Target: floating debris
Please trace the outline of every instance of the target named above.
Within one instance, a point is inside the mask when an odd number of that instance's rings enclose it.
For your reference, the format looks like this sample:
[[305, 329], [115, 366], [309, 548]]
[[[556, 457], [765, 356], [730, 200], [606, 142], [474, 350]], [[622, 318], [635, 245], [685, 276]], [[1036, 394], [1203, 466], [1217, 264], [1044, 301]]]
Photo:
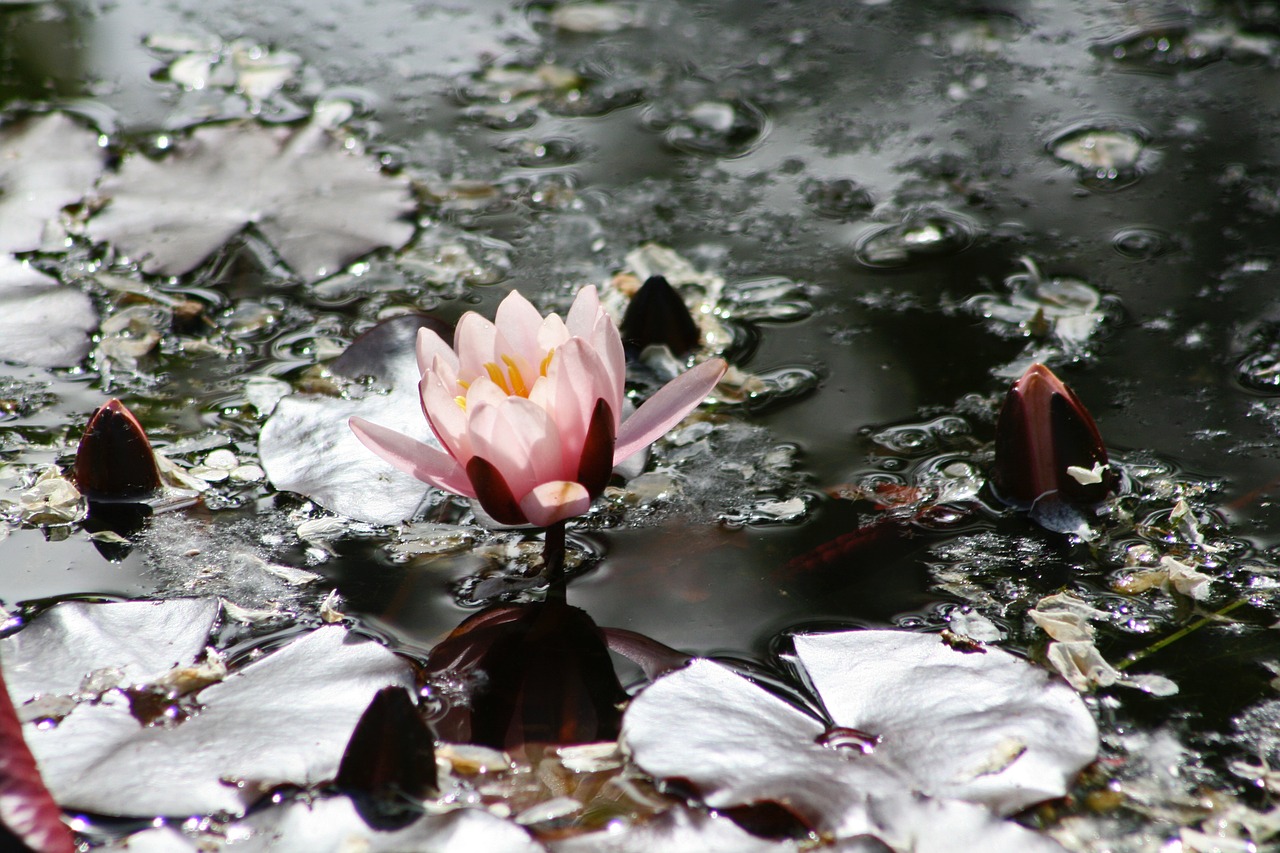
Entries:
[[907, 213], [898, 224], [879, 227], [863, 235], [854, 247], [856, 260], [869, 267], [878, 268], [900, 267], [922, 258], [956, 254], [970, 247], [979, 233], [977, 224], [968, 218], [944, 209], [929, 207]]
[[767, 134], [769, 126], [767, 117], [759, 107], [745, 100], [704, 100], [686, 106], [660, 103], [653, 106], [646, 112], [644, 120], [647, 126], [662, 133], [664, 141], [674, 149], [689, 153], [730, 158], [743, 156], [755, 147]]
[[1095, 190], [1117, 190], [1131, 185], [1155, 167], [1159, 159], [1157, 153], [1149, 147], [1149, 136], [1145, 131], [1120, 127], [1086, 125], [1073, 127], [1056, 135], [1048, 144], [1048, 150], [1056, 158], [1077, 168], [1077, 178], [1084, 185]]
[[64, 477], [57, 468], [51, 466], [43, 471], [30, 486], [19, 494], [17, 504], [18, 515], [22, 523], [43, 526], [59, 526], [70, 525], [85, 517], [86, 509], [85, 499], [73, 483]]

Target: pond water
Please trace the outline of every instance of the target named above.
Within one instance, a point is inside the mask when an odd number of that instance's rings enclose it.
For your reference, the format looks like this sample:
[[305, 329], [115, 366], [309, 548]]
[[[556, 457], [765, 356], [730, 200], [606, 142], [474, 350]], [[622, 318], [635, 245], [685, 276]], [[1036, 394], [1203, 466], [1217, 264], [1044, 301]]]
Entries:
[[[0, 367], [6, 482], [15, 492], [46, 464], [67, 464], [88, 414], [109, 395], [124, 398], [162, 450], [189, 467], [223, 446], [251, 464], [265, 413], [254, 404], [253, 381], [313, 388], [316, 372], [379, 319], [417, 308], [452, 322], [466, 309], [490, 314], [509, 289], [562, 309], [579, 286], [609, 281], [639, 246], [656, 242], [725, 281], [735, 366], [770, 380], [771, 392], [715, 409], [713, 430], [660, 444], [652, 462], [678, 471], [676, 496], [621, 499], [570, 528], [571, 549], [595, 560], [568, 593], [600, 625], [630, 629], [682, 650], [764, 666], [780, 632], [802, 626], [944, 627], [957, 608], [971, 607], [1006, 631], [1005, 648], [1041, 656], [1045, 638], [1025, 616], [1038, 599], [1067, 587], [1106, 612], [1098, 647], [1113, 664], [1192, 624], [1197, 628], [1132, 666], [1178, 684], [1172, 697], [1108, 687], [1090, 699], [1123, 780], [1142, 777], [1141, 739], [1168, 732], [1186, 746], [1165, 801], [1093, 815], [1085, 792], [1064, 814], [1083, 814], [1096, 839], [1061, 822], [1058, 839], [1074, 849], [1101, 849], [1127, 833], [1132, 849], [1154, 849], [1211, 812], [1175, 799], [1204, 788], [1264, 810], [1269, 790], [1229, 770], [1230, 761], [1280, 757], [1266, 708], [1280, 661], [1275, 559], [1279, 547], [1280, 305], [1275, 288], [1280, 247], [1280, 5], [1217, 2], [674, 2], [572, 6], [355, 0], [289, 3], [66, 1], [0, 7], [0, 92], [5, 120], [56, 107], [102, 133], [112, 158], [168, 149], [198, 124], [246, 119], [269, 125], [301, 121], [320, 101], [349, 105], [348, 138], [414, 183], [415, 242], [314, 281], [291, 271], [261, 232], [246, 232], [189, 273], [146, 276], [79, 237], [32, 254], [35, 265], [87, 291], [104, 318], [138, 303], [118, 279], [198, 308], [193, 326], [162, 325], [160, 343], [129, 365], [96, 351], [72, 368]], [[297, 523], [323, 513], [262, 481], [218, 480], [200, 508], [158, 515], [136, 549], [109, 561], [81, 529], [11, 524], [0, 546], [0, 598], [8, 608], [65, 596], [144, 597], [215, 593], [247, 606], [306, 613], [335, 588], [348, 615], [419, 656], [482, 604], [531, 595], [508, 559], [472, 549], [404, 557], [394, 529], [356, 524], [323, 549], [296, 537]], [[1033, 360], [1046, 360], [1089, 407], [1129, 482], [1123, 509], [1093, 542], [1047, 530], [976, 492], [991, 460], [995, 413], [1011, 381]], [[900, 532], [813, 557], [814, 550], [880, 517], [871, 486], [956, 487], [949, 522], [913, 521]], [[1190, 559], [1214, 578], [1207, 600], [1115, 590], [1127, 550], [1141, 545]], [[246, 580], [226, 567], [242, 554], [323, 574], [315, 586]], [[1199, 534], [1168, 518], [1180, 496], [1190, 505]], [[229, 82], [218, 82], [239, 49], [251, 58]]]

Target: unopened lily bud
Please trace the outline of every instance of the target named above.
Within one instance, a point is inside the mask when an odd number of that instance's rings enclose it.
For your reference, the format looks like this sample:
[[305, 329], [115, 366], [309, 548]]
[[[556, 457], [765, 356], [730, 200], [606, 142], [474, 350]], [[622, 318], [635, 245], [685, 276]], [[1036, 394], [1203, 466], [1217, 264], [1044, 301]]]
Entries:
[[997, 421], [994, 465], [990, 478], [993, 489], [999, 498], [1013, 505], [1026, 506], [1045, 500], [1081, 505], [1097, 504], [1110, 493], [1116, 482], [1116, 475], [1109, 465], [1108, 456], [1093, 418], [1075, 394], [1046, 366], [1038, 363], [1032, 365], [1014, 384], [1007, 395]]
[[91, 500], [108, 501], [126, 501], [145, 498], [161, 488], [161, 477], [151, 445], [143, 428], [136, 418], [120, 400], [114, 398], [93, 412], [81, 438], [76, 458], [74, 476], [77, 488]]
[[648, 278], [632, 298], [622, 320], [620, 329], [624, 343], [638, 351], [652, 345], [664, 345], [676, 356], [683, 356], [699, 344], [700, 330], [680, 295], [662, 275], [655, 275]]
[[391, 828], [418, 817], [418, 811], [406, 809], [434, 793], [438, 787], [433, 734], [405, 687], [385, 687], [377, 693], [361, 717], [349, 740], [334, 781], [337, 788], [351, 797], [368, 824]]

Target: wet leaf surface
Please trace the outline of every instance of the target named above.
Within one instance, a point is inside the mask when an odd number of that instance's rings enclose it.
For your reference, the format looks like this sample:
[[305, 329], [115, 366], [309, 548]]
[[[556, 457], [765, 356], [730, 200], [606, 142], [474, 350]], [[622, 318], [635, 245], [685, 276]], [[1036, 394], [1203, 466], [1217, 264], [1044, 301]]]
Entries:
[[212, 835], [188, 836], [172, 828], [146, 830], [103, 849], [136, 853], [180, 853], [212, 850], [239, 853], [332, 853], [353, 849], [375, 853], [399, 853], [410, 850], [428, 853], [470, 853], [482, 850], [489, 853], [539, 853], [544, 850], [524, 830], [481, 809], [463, 808], [437, 815], [427, 815], [405, 828], [391, 831], [373, 830], [363, 822], [351, 801], [341, 796], [269, 807], [229, 826], [230, 839]]
[[323, 278], [377, 247], [401, 248], [413, 234], [413, 225], [403, 220], [413, 209], [405, 182], [381, 175], [377, 164], [342, 150], [323, 128], [311, 124], [294, 131], [243, 124], [197, 129], [168, 156], [157, 161], [136, 153], [125, 161], [118, 172], [105, 178], [98, 189], [107, 206], [88, 223], [88, 235], [140, 260], [144, 271], [171, 275], [188, 272], [248, 225], [260, 232], [295, 273], [308, 280]]
[[81, 361], [90, 350], [89, 334], [98, 327], [98, 314], [90, 298], [79, 290], [59, 285], [57, 281], [25, 263], [0, 253], [0, 360], [43, 367], [70, 367]]
[[333, 370], [349, 378], [372, 377], [377, 384], [367, 389], [352, 388], [347, 396], [293, 395], [280, 400], [259, 437], [260, 458], [267, 476], [277, 488], [302, 493], [328, 509], [354, 519], [377, 524], [393, 524], [416, 517], [425, 504], [429, 486], [382, 461], [358, 441], [347, 423], [352, 416], [359, 416], [433, 445], [439, 446], [421, 413], [418, 388], [420, 376], [413, 347], [418, 328], [440, 326], [428, 317], [416, 315], [389, 320], [362, 336], [334, 363]]
[[0, 253], [8, 254], [33, 250], [41, 246], [46, 224], [66, 206], [79, 202], [91, 188], [104, 166], [105, 152], [99, 141], [99, 134], [78, 123], [63, 113], [51, 112], [14, 121], [0, 129], [0, 235]]
[[[141, 725], [127, 696], [113, 687], [150, 683], [176, 664], [187, 665], [203, 647], [217, 603], [195, 599], [161, 604], [61, 605], [7, 642], [24, 641], [5, 656], [5, 664], [15, 676], [14, 696], [80, 690], [84, 672], [109, 672], [94, 703], [81, 705], [55, 725], [25, 729], [50, 789], [63, 807], [119, 816], [181, 815], [219, 812], [240, 813], [279, 784], [311, 785], [333, 779], [353, 728], [375, 693], [386, 685], [412, 686], [407, 666], [380, 645], [353, 637], [339, 625], [316, 629], [197, 693], [198, 713], [160, 725]], [[77, 659], [58, 650], [79, 643], [86, 622], [97, 629], [102, 639], [85, 647]], [[187, 649], [176, 649], [172, 643], [186, 631]], [[37, 664], [45, 659], [53, 661], [46, 675]], [[162, 613], [168, 619], [140, 618]], [[195, 610], [205, 619], [191, 619]]]
[[14, 849], [26, 848], [34, 853], [69, 853], [76, 849], [74, 836], [63, 822], [62, 812], [45, 786], [35, 759], [24, 741], [22, 726], [4, 680], [0, 677], [0, 842]]
[[[934, 636], [884, 630], [795, 636], [797, 658], [837, 726], [866, 734], [857, 743], [829, 737], [826, 725], [720, 665], [703, 659], [658, 680], [634, 699], [624, 719], [623, 739], [641, 767], [660, 777], [690, 782], [712, 808], [767, 802], [781, 803], [810, 827], [847, 837], [873, 833], [896, 845], [929, 821], [955, 822], [957, 832], [991, 833], [992, 844], [1032, 843], [1032, 836], [958, 800], [985, 805], [998, 814], [1009, 814], [1064, 793], [1071, 779], [1097, 755], [1098, 735], [1093, 719], [1073, 691], [1044, 672], [995, 648], [957, 650]], [[940, 832], [930, 843], [941, 846], [947, 833]], [[912, 790], [940, 798], [913, 799]]]

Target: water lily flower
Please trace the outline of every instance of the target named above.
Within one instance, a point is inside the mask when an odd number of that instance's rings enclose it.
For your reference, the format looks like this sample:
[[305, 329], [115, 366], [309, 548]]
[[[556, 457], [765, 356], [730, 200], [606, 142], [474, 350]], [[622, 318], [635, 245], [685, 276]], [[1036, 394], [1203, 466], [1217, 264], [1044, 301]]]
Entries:
[[431, 330], [420, 330], [417, 341], [421, 402], [426, 419], [443, 450], [358, 417], [350, 418], [351, 429], [368, 448], [402, 471], [446, 491], [478, 500], [484, 511], [499, 524], [548, 526], [584, 513], [605, 488], [613, 468], [653, 442], [699, 404], [728, 368], [721, 358], [703, 362], [669, 382], [623, 422], [625, 358], [619, 331], [601, 305], [594, 285], [581, 289], [565, 319], [553, 313], [544, 318], [519, 292], [510, 293], [499, 306], [494, 323], [471, 311], [458, 321], [453, 349]]

